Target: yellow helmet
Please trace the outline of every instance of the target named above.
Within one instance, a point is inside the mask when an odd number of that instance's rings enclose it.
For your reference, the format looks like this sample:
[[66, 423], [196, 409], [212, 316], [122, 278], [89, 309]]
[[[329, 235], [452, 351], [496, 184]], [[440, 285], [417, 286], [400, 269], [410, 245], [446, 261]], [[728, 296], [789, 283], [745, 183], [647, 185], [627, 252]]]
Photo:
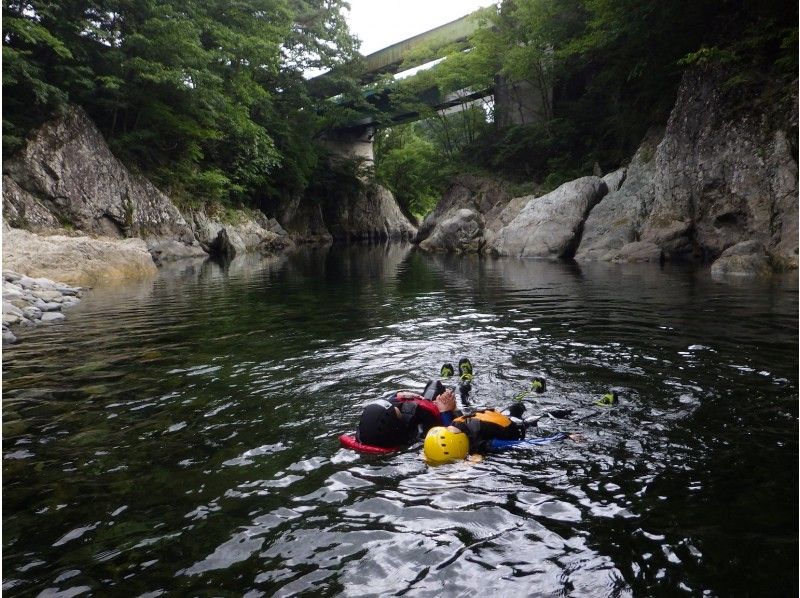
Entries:
[[469, 441], [466, 434], [459, 432], [454, 432], [445, 427], [439, 426], [430, 429], [425, 438], [423, 452], [427, 461], [433, 463], [445, 463], [451, 461], [464, 459], [469, 454]]

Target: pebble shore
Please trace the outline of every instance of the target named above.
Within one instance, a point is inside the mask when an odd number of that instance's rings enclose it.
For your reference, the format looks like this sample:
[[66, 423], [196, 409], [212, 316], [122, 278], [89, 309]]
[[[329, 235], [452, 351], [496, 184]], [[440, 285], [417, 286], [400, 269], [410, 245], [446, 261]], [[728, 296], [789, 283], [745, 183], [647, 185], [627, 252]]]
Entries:
[[34, 278], [6, 270], [1, 273], [3, 278], [2, 291], [3, 300], [2, 319], [2, 341], [4, 345], [13, 343], [17, 340], [10, 327], [18, 326], [31, 326], [46, 322], [56, 322], [64, 319], [63, 309], [79, 302], [83, 289], [79, 287], [71, 287], [64, 283], [54, 281], [44, 278]]

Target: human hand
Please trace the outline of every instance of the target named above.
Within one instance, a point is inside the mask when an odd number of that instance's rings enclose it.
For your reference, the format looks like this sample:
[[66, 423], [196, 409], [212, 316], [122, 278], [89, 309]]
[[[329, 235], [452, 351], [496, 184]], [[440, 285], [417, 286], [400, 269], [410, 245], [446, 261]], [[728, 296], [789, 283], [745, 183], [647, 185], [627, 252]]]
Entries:
[[568, 439], [573, 441], [576, 442], [581, 442], [585, 440], [582, 434], [578, 433], [571, 433], [569, 434], [568, 435]]
[[455, 409], [456, 405], [455, 400], [455, 396], [454, 392], [450, 389], [449, 389], [435, 398], [434, 403], [441, 412], [451, 411]]

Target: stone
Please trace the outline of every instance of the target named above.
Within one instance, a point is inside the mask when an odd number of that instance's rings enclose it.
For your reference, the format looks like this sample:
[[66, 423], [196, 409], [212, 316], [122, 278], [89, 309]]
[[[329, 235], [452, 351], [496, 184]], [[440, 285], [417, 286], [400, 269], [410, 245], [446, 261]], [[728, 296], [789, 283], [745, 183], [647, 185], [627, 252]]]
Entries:
[[588, 176], [566, 183], [547, 195], [528, 202], [511, 222], [499, 230], [492, 244], [492, 249], [495, 254], [517, 257], [558, 258], [573, 258], [586, 217], [591, 209], [606, 194], [607, 186], [600, 177]]
[[23, 314], [22, 310], [17, 306], [9, 302], [3, 301], [3, 314], [12, 314], [16, 316], [21, 317]]
[[2, 315], [2, 324], [5, 326], [10, 326], [18, 323], [22, 318], [22, 314], [18, 315], [13, 313], [7, 312], [4, 311]]
[[29, 306], [23, 310], [24, 317], [30, 320], [37, 320], [41, 318], [43, 312], [38, 308], [34, 306]]
[[606, 260], [617, 262], [662, 262], [664, 258], [662, 249], [653, 243], [644, 241], [646, 242], [634, 242], [624, 245], [621, 249], [606, 256]]
[[18, 298], [7, 301], [13, 305], [22, 310], [23, 310], [30, 305], [30, 301], [24, 298]]
[[24, 297], [24, 294], [21, 289], [11, 285], [4, 285], [2, 294], [3, 300], [10, 301], [16, 299], [20, 299]]
[[3, 200], [4, 218], [11, 227], [21, 228], [43, 232], [54, 232], [62, 227], [57, 218], [42, 201], [24, 189], [11, 176], [3, 176]]
[[760, 241], [775, 259], [790, 267], [797, 267], [798, 229], [798, 167], [787, 133], [797, 122], [797, 85], [792, 91], [793, 97], [753, 110], [733, 113], [727, 106], [738, 99], [728, 97], [724, 83], [730, 75], [724, 68], [699, 67], [685, 72], [663, 139], [656, 150], [655, 199], [642, 227], [641, 241], [650, 241], [662, 247], [667, 257], [677, 259], [708, 260], [720, 255], [726, 248], [748, 240]]
[[39, 277], [33, 279], [33, 283], [35, 288], [46, 290], [54, 290], [57, 288], [55, 282], [51, 280], [46, 278]]
[[[655, 148], [662, 135], [662, 131], [653, 131], [639, 147], [626, 171], [626, 175], [617, 190], [609, 192], [590, 212], [585, 222], [580, 243], [575, 256], [575, 261], [583, 261], [620, 259], [619, 250], [626, 244], [638, 241], [642, 225], [654, 200], [654, 190], [653, 179], [655, 171]], [[615, 184], [616, 177], [606, 175]]]
[[324, 203], [322, 212], [325, 224], [333, 239], [348, 241], [412, 240], [418, 232], [416, 228], [401, 210], [391, 192], [383, 186], [367, 184], [354, 195]]
[[453, 215], [439, 223], [432, 235], [420, 243], [420, 248], [427, 250], [456, 252], [461, 253], [478, 253], [482, 250], [484, 242], [482, 232], [484, 228], [484, 217], [475, 210], [463, 208], [456, 211]]
[[[35, 283], [34, 279], [28, 276], [22, 275], [19, 280], [19, 283], [22, 288], [29, 290], [35, 288]], [[13, 234], [13, 229], [7, 232], [7, 234]]]
[[147, 247], [154, 261], [158, 265], [162, 265], [167, 262], [186, 259], [208, 258], [207, 252], [198, 244], [187, 244], [174, 239], [164, 238], [159, 239], [151, 238], [147, 240]]
[[726, 249], [718, 259], [712, 264], [711, 271], [712, 276], [717, 277], [733, 276], [740, 277], [767, 276], [772, 273], [769, 257], [763, 244], [759, 241], [751, 240], [738, 243]]
[[618, 191], [625, 180], [628, 168], [622, 167], [602, 177], [608, 189], [609, 194]]
[[62, 310], [62, 303], [58, 302], [46, 302], [45, 305], [45, 312], [58, 311]]
[[4, 270], [2, 272], [4, 280], [14, 283], [20, 279], [22, 275], [13, 271], [9, 270]]
[[[3, 233], [3, 263], [27, 275], [20, 277], [20, 285], [31, 289], [33, 280], [30, 276], [57, 279], [71, 285], [86, 287], [116, 284], [133, 280], [147, 280], [156, 276], [157, 269], [147, 249], [146, 243], [140, 239], [111, 240], [85, 237], [51, 236], [42, 236], [18, 229], [11, 229]], [[36, 306], [42, 308], [37, 301]]]
[[63, 313], [59, 312], [44, 312], [41, 316], [41, 322], [54, 322], [63, 320], [65, 317]]
[[63, 308], [64, 307], [68, 307], [75, 304], [79, 303], [80, 301], [81, 300], [76, 297], [68, 296], [66, 297], [65, 297], [62, 303]]
[[250, 214], [242, 211], [235, 215], [237, 222], [224, 224], [211, 218], [202, 212], [192, 212], [189, 221], [201, 247], [210, 254], [224, 256], [229, 259], [237, 255], [248, 252], [257, 251], [261, 253], [270, 253], [293, 245], [286, 232], [278, 225], [283, 234], [281, 235], [266, 227], [271, 226], [270, 221], [277, 223], [274, 219], [269, 219], [260, 212]]
[[3, 344], [14, 344], [17, 340], [16, 336], [7, 328], [3, 327], [2, 332], [2, 340]]
[[25, 147], [3, 163], [4, 178], [3, 201], [6, 212], [16, 214], [11, 226], [36, 232], [51, 233], [59, 222], [68, 222], [77, 229], [96, 236], [119, 238], [139, 236], [146, 239], [169, 237], [189, 245], [196, 243], [184, 218], [168, 198], [144, 177], [129, 172], [111, 152], [98, 129], [83, 110], [76, 106], [67, 106], [53, 119], [32, 132]]
[[[482, 239], [466, 245], [482, 250], [486, 244], [487, 230], [495, 231], [512, 220], [517, 215], [527, 199], [525, 198], [513, 199], [506, 185], [502, 182], [487, 178], [470, 175], [459, 175], [452, 179], [449, 186], [435, 208], [425, 218], [417, 231], [413, 241], [425, 249], [447, 251], [446, 247], [438, 245], [439, 240], [447, 239], [449, 235], [436, 233], [437, 228], [445, 222], [457, 217], [458, 211], [464, 209], [480, 214], [483, 224]], [[452, 221], [447, 226], [452, 227]], [[463, 250], [467, 250], [465, 245]]]
[[35, 289], [32, 294], [46, 302], [59, 302], [62, 300], [63, 296], [60, 291], [52, 290], [43, 290]]

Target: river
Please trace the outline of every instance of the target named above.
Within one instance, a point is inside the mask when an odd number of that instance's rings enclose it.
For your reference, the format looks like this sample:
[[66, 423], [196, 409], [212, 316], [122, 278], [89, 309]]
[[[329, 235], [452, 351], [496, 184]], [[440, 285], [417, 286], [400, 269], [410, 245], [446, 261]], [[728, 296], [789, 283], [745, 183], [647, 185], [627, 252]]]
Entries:
[[[463, 595], [491, 592], [498, 596], [798, 595], [798, 280], [796, 271], [767, 281], [716, 281], [702, 268], [566, 263], [427, 255], [403, 245], [303, 249], [279, 258], [241, 258], [225, 267], [211, 263], [169, 268], [153, 283], [93, 292], [68, 312], [66, 322], [19, 331], [19, 343], [3, 350], [3, 591], [10, 596], [128, 595], [132, 596]], [[481, 462], [428, 467], [419, 457], [419, 446], [389, 457], [362, 456], [339, 447], [337, 435], [353, 430], [361, 409], [370, 399], [394, 388], [422, 388], [444, 362], [456, 363], [464, 355], [476, 369], [472, 403], [502, 408], [538, 374], [547, 378], [548, 389], [529, 405], [529, 414], [568, 409], [567, 418], [541, 417], [539, 431], [579, 431], [585, 439], [492, 455]], [[619, 405], [605, 408], [593, 404], [610, 388], [619, 392]]]

